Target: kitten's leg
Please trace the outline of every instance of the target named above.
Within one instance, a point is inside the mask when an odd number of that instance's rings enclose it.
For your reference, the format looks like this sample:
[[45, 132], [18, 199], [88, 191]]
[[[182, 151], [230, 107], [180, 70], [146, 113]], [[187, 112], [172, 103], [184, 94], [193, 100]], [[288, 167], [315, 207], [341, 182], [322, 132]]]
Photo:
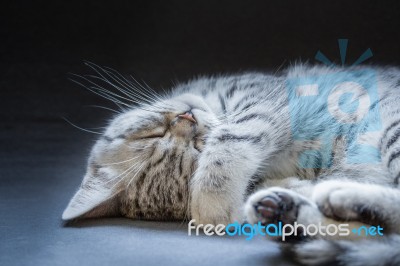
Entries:
[[332, 180], [323, 182], [315, 186], [313, 192], [312, 199], [318, 206], [324, 215], [335, 219], [349, 221], [349, 220], [358, 221], [374, 225], [379, 225], [384, 227], [385, 232], [400, 233], [400, 227], [397, 225], [400, 220], [400, 190], [394, 188], [371, 184], [367, 184], [347, 181], [343, 180]]
[[400, 229], [398, 222], [400, 221], [400, 192], [398, 189], [376, 185], [351, 182], [347, 182], [342, 180], [334, 180], [321, 183], [315, 187], [313, 196], [320, 208], [326, 215], [333, 216], [343, 219], [351, 219], [362, 220], [369, 224], [380, 225], [383, 229], [384, 237], [380, 238], [372, 237], [368, 240], [357, 241], [357, 243], [341, 239], [336, 241], [316, 240], [298, 244], [292, 248], [296, 260], [306, 265], [341, 265], [345, 266], [361, 265], [365, 266], [382, 265], [400, 265], [400, 250], [399, 252], [400, 239], [399, 235]]
[[272, 152], [276, 150], [276, 140], [280, 138], [264, 132], [266, 122], [262, 120], [258, 126], [260, 130], [256, 130], [258, 125], [246, 126], [241, 123], [221, 126], [211, 132], [207, 139], [205, 147], [200, 156], [198, 163], [198, 168], [191, 181], [191, 204], [190, 204], [192, 219], [195, 219], [197, 224], [227, 224], [234, 221], [242, 222], [244, 217], [240, 206], [243, 206], [245, 191], [249, 181], [257, 172], [268, 159]]
[[[245, 214], [248, 222], [254, 224], [260, 222], [263, 224], [277, 224], [278, 221], [281, 221], [283, 225], [288, 224], [292, 225], [296, 222], [307, 227], [310, 224], [326, 226], [332, 224], [338, 226], [344, 222], [325, 216], [317, 204], [313, 200], [311, 196], [319, 188], [310, 181], [306, 180], [300, 180], [296, 178], [287, 178], [279, 180], [269, 180], [267, 184], [279, 185], [282, 187], [270, 187], [259, 191], [250, 196], [245, 205]], [[323, 232], [314, 236], [314, 238], [327, 238], [332, 239], [339, 238], [353, 239], [354, 235], [343, 236], [335, 235], [331, 236]], [[349, 224], [349, 229], [356, 228], [365, 224], [358, 221], [347, 221], [344, 223]], [[290, 239], [303, 239], [304, 235], [300, 226], [296, 232], [297, 236]]]

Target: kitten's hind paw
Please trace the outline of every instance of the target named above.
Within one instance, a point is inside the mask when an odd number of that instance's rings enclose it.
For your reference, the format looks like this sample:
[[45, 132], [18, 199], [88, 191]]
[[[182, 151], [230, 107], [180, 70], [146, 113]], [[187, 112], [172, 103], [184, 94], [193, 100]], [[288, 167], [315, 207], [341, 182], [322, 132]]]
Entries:
[[382, 225], [391, 220], [390, 217], [395, 216], [391, 213], [396, 213], [395, 208], [392, 207], [396, 201], [395, 196], [392, 189], [370, 184], [365, 184], [340, 180], [333, 180], [320, 183], [316, 186], [312, 197], [321, 211], [325, 216], [333, 218], [337, 220], [353, 221], [357, 221], [373, 225], [378, 224]]

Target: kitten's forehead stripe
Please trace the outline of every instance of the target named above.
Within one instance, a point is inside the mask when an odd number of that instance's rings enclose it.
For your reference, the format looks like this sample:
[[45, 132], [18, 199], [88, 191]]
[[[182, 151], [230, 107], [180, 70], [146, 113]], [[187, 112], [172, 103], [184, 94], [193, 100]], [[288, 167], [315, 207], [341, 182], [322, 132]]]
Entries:
[[151, 149], [149, 155], [150, 158], [152, 158], [154, 154], [155, 153], [157, 148], [156, 143], [154, 143], [153, 145], [152, 143]]
[[[137, 195], [133, 206], [128, 203], [124, 204], [127, 210], [121, 212], [145, 219], [177, 219], [186, 216], [187, 197], [183, 196], [187, 193], [187, 177], [182, 175], [186, 168], [183, 162], [188, 146], [188, 142], [182, 147], [173, 146], [170, 148], [164, 148], [160, 150], [153, 148], [153, 157], [156, 156], [156, 161], [149, 165], [148, 169], [146, 169], [146, 175], [141, 175], [141, 177], [135, 181], [134, 187]], [[133, 207], [133, 211], [128, 209]]]
[[164, 158], [165, 159], [167, 155], [167, 150], [164, 150], [162, 154], [157, 160], [153, 165], [152, 163], [152, 167], [156, 167], [163, 162]]
[[180, 157], [179, 162], [179, 169], [178, 167], [179, 171], [179, 176], [181, 176], [183, 171], [183, 167], [182, 163], [183, 165], [184, 152], [184, 150]]

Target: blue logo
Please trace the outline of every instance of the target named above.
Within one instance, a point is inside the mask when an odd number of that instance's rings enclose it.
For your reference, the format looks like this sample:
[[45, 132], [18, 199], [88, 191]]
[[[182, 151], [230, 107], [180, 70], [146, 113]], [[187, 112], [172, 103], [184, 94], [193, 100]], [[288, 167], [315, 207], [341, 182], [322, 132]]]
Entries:
[[[338, 39], [339, 48], [342, 66], [346, 65], [345, 64], [347, 52], [348, 39]], [[358, 65], [361, 63], [365, 61], [373, 56], [372, 52], [370, 48], [369, 48], [351, 65], [354, 66]], [[335, 66], [337, 65], [332, 62], [320, 51], [319, 50], [315, 56], [315, 59], [328, 66]]]
[[[381, 128], [379, 108], [379, 99], [376, 74], [374, 70], [364, 68], [360, 69], [354, 68], [344, 71], [344, 69], [336, 66], [319, 51], [315, 58], [332, 67], [332, 71], [324, 75], [299, 77], [288, 79], [286, 83], [291, 121], [292, 132], [294, 140], [302, 142], [306, 150], [299, 154], [299, 166], [305, 168], [329, 168], [332, 164], [332, 152], [336, 141], [340, 139], [345, 143], [346, 163], [352, 164], [359, 163], [380, 163], [380, 153], [377, 146], [372, 145], [371, 141]], [[341, 39], [339, 43], [342, 64], [345, 63], [347, 40]], [[357, 65], [372, 56], [372, 52], [368, 48], [353, 65]]]

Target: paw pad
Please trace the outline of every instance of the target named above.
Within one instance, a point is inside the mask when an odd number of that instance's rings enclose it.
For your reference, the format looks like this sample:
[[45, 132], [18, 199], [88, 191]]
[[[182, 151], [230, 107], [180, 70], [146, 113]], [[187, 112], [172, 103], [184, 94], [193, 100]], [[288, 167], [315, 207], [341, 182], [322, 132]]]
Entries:
[[288, 193], [282, 192], [274, 192], [264, 197], [254, 205], [256, 213], [260, 220], [264, 224], [276, 223], [281, 220], [284, 223], [293, 223], [296, 219], [297, 215], [297, 211], [294, 202], [292, 198]]

